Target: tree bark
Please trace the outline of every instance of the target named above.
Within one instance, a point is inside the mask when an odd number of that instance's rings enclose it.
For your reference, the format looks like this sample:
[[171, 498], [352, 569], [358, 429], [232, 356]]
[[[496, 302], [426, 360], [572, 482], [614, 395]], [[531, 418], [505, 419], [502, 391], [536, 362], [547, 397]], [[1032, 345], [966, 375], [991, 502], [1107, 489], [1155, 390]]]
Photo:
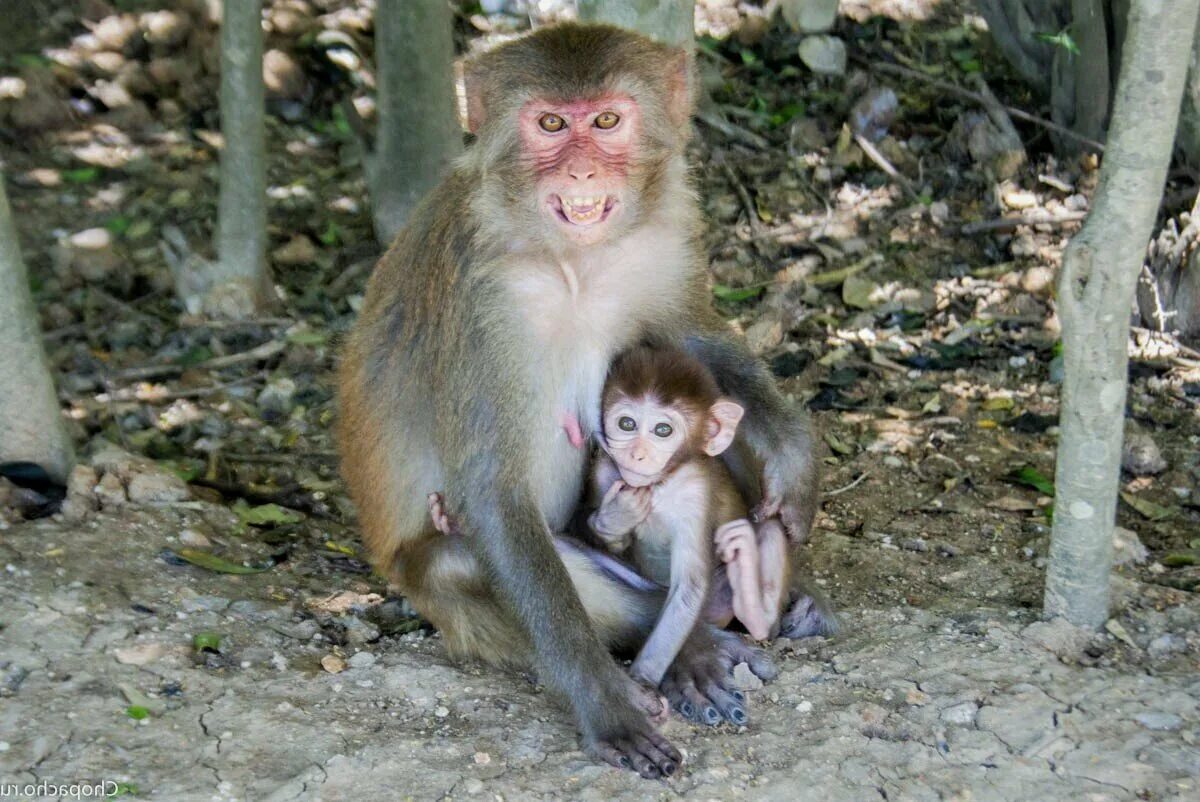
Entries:
[[378, 128], [369, 171], [376, 236], [383, 245], [390, 244], [422, 197], [436, 185], [463, 147], [463, 132], [458, 120], [453, 69], [453, 15], [447, 0], [378, 0], [375, 18], [375, 34], [378, 89]]
[[220, 38], [221, 52], [220, 116], [224, 145], [220, 158], [220, 187], [217, 234], [217, 263], [213, 265], [204, 306], [206, 312], [218, 317], [245, 318], [271, 305], [273, 298], [272, 282], [266, 259], [267, 243], [266, 170], [263, 67], [262, 0], [224, 0]]
[[694, 0], [583, 0], [578, 1], [579, 19], [586, 21], [606, 22], [635, 30], [659, 41], [675, 46], [691, 47], [694, 40]]
[[44, 468], [54, 478], [64, 483], [74, 461], [73, 449], [64, 424], [43, 348], [34, 305], [7, 198], [0, 174], [0, 462], [33, 462]]
[[1195, 30], [1199, 0], [1134, 0], [1131, 10], [1108, 142], [1092, 213], [1066, 249], [1058, 289], [1058, 306], [1063, 326], [1065, 376], [1060, 417], [1061, 430], [1056, 471], [1056, 504], [1044, 603], [1046, 617], [1061, 617], [1080, 626], [1097, 628], [1107, 621], [1113, 533], [1119, 477], [1125, 398], [1130, 307], [1161, 197], [1172, 149], [1192, 37], [1176, 33]]

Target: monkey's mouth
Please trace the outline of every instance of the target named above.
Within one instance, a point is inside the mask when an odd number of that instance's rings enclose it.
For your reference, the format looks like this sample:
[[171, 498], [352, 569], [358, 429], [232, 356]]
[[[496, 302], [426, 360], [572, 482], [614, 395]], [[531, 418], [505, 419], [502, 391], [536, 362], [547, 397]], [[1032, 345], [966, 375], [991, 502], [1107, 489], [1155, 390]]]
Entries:
[[606, 220], [616, 204], [616, 199], [610, 195], [590, 196], [564, 197], [560, 195], [553, 195], [550, 200], [551, 205], [557, 216], [566, 223], [577, 226], [589, 226]]

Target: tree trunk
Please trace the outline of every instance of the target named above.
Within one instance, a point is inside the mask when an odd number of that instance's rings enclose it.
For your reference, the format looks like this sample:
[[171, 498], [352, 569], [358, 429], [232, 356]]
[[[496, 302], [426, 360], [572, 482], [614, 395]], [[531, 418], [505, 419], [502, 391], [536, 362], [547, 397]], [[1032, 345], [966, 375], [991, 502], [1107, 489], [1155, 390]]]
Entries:
[[1, 175], [0, 178], [0, 462], [33, 462], [44, 468], [50, 476], [64, 483], [74, 461], [72, 446], [65, 427], [42, 345], [41, 337], [27, 276]]
[[1044, 603], [1046, 617], [1062, 617], [1078, 625], [1097, 628], [1107, 620], [1113, 532], [1119, 477], [1125, 398], [1130, 307], [1161, 197], [1172, 149], [1192, 37], [1175, 34], [1195, 29], [1200, 0], [1136, 0], [1131, 5], [1128, 32], [1100, 183], [1087, 222], [1066, 248], [1058, 289], [1058, 305], [1063, 327], [1065, 375], [1060, 416], [1061, 430], [1056, 471], [1056, 504]]
[[1178, 136], [1178, 144], [1183, 154], [1193, 167], [1200, 167], [1200, 26], [1198, 26], [1191, 51], [1188, 77], [1186, 81], [1180, 121], [1180, 128]]
[[463, 133], [457, 117], [453, 58], [453, 15], [447, 0], [378, 0], [375, 18], [375, 34], [378, 89], [378, 123], [375, 148], [369, 170], [376, 236], [383, 245], [390, 244], [422, 197], [439, 182], [454, 158], [462, 152]]
[[691, 47], [694, 39], [694, 0], [578, 0], [579, 19], [586, 21], [606, 22], [635, 30], [657, 40], [671, 45]]
[[272, 283], [266, 259], [267, 241], [265, 125], [264, 121], [263, 44], [260, 0], [224, 0], [220, 39], [221, 47], [220, 116], [224, 145], [220, 158], [220, 187], [217, 239], [218, 262], [213, 266], [204, 306], [205, 312], [220, 317], [241, 318], [248, 317], [270, 305], [273, 299]]

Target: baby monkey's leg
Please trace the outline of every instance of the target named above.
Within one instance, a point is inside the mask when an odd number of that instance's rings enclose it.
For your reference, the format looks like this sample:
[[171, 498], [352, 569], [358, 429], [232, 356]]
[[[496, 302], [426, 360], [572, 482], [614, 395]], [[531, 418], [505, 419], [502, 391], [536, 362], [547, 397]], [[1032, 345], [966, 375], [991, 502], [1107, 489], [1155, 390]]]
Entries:
[[726, 573], [732, 592], [733, 613], [755, 639], [761, 640], [769, 637], [773, 621], [769, 619], [763, 601], [763, 586], [758, 539], [754, 527], [746, 519], [739, 519], [723, 525], [716, 530], [715, 539], [717, 552], [726, 566]]

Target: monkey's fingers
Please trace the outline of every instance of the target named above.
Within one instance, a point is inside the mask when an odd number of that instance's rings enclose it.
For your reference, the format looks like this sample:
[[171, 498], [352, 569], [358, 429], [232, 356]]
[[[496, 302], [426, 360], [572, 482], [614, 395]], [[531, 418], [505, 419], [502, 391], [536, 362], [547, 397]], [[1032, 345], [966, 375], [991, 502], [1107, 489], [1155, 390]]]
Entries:
[[722, 717], [736, 725], [744, 725], [750, 719], [743, 705], [745, 699], [744, 695], [739, 691], [724, 688], [715, 682], [710, 682], [701, 687], [701, 691], [719, 711]]
[[732, 632], [718, 631], [717, 635], [721, 648], [730, 659], [734, 665], [745, 662], [754, 674], [765, 682], [774, 679], [779, 672], [766, 652], [756, 647], [746, 644], [742, 639]]
[[714, 726], [721, 722], [722, 716], [719, 710], [705, 695], [700, 692], [693, 681], [689, 679], [681, 682], [670, 680], [664, 681], [663, 687], [674, 709], [689, 720], [699, 724]]
[[761, 523], [779, 514], [783, 502], [781, 497], [773, 494], [769, 494], [757, 505], [754, 508], [751, 513], [751, 521], [755, 523]]

